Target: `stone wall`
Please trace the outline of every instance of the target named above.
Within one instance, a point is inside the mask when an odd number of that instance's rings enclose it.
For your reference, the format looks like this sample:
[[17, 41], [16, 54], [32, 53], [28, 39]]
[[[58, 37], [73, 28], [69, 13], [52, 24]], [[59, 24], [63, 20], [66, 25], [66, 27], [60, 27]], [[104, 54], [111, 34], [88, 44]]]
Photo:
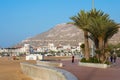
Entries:
[[35, 65], [26, 63], [21, 63], [20, 62], [23, 73], [29, 76], [34, 80], [78, 80], [74, 75], [67, 71], [53, 67], [39, 65]]

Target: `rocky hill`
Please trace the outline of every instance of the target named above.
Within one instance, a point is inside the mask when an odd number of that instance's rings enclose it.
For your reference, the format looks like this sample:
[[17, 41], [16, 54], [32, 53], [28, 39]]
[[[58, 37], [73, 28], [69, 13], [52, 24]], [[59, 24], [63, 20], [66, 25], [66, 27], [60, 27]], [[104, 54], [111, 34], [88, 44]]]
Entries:
[[[43, 33], [37, 35], [31, 38], [24, 40], [20, 43], [17, 45], [22, 45], [26, 43], [28, 43], [36, 47], [39, 46], [45, 46], [49, 44], [47, 43], [54, 43], [56, 46], [60, 44], [65, 45], [69, 45], [67, 44], [74, 46], [74, 45], [78, 45], [79, 42], [83, 42], [84, 40], [83, 35], [83, 31], [79, 29], [75, 26], [71, 24], [70, 24], [62, 23], [64, 24], [59, 24], [54, 27], [51, 29]], [[119, 28], [119, 32], [112, 37], [109, 42], [113, 43], [117, 43], [120, 42], [120, 30]]]

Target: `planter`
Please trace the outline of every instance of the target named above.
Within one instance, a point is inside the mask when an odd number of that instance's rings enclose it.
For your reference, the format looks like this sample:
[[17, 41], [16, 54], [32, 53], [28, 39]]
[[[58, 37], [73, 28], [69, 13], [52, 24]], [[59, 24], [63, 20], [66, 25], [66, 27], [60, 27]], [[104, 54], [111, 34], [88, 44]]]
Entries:
[[106, 68], [110, 67], [110, 65], [97, 63], [87, 63], [79, 62], [79, 66], [84, 66], [89, 67], [102, 68]]

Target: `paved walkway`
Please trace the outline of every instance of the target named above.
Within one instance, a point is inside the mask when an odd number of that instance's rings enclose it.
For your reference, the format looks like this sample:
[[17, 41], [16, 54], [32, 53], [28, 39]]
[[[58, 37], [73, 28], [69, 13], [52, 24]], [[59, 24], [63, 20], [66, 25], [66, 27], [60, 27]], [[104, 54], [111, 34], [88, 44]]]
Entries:
[[72, 73], [80, 80], [120, 80], [120, 58], [118, 59], [117, 60], [116, 64], [115, 64], [111, 67], [106, 69], [96, 68], [86, 67], [78, 66], [78, 60], [75, 60], [75, 63], [71, 63], [71, 60], [58, 61], [61, 62], [62, 62], [64, 66], [61, 68], [64, 69]]

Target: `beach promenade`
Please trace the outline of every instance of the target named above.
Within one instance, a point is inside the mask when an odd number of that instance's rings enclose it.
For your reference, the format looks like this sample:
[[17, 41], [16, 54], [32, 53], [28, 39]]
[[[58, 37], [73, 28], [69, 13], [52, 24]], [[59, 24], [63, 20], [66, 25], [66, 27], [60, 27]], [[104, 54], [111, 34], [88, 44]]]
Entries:
[[[79, 80], [120, 80], [120, 58], [118, 58], [116, 64], [115, 64], [111, 67], [106, 69], [96, 68], [86, 67], [78, 66], [78, 61], [80, 61], [76, 59], [75, 62], [76, 63], [72, 63], [70, 58], [67, 60], [60, 60], [56, 62], [62, 62], [64, 66], [62, 67], [61, 68], [66, 70], [70, 72], [76, 76]], [[7, 58], [0, 58], [0, 80], [32, 80], [31, 78], [23, 74], [20, 67], [20, 62], [27, 62], [34, 63], [37, 61], [33, 61], [17, 60], [10, 60]]]
[[72, 63], [71, 60], [60, 61], [58, 62], [62, 62], [64, 66], [61, 68], [64, 69], [72, 73], [80, 80], [120, 80], [120, 58], [116, 60], [118, 61], [111, 67], [106, 69], [98, 68], [86, 67], [78, 66], [78, 61], [80, 60], [75, 60], [75, 63]]

